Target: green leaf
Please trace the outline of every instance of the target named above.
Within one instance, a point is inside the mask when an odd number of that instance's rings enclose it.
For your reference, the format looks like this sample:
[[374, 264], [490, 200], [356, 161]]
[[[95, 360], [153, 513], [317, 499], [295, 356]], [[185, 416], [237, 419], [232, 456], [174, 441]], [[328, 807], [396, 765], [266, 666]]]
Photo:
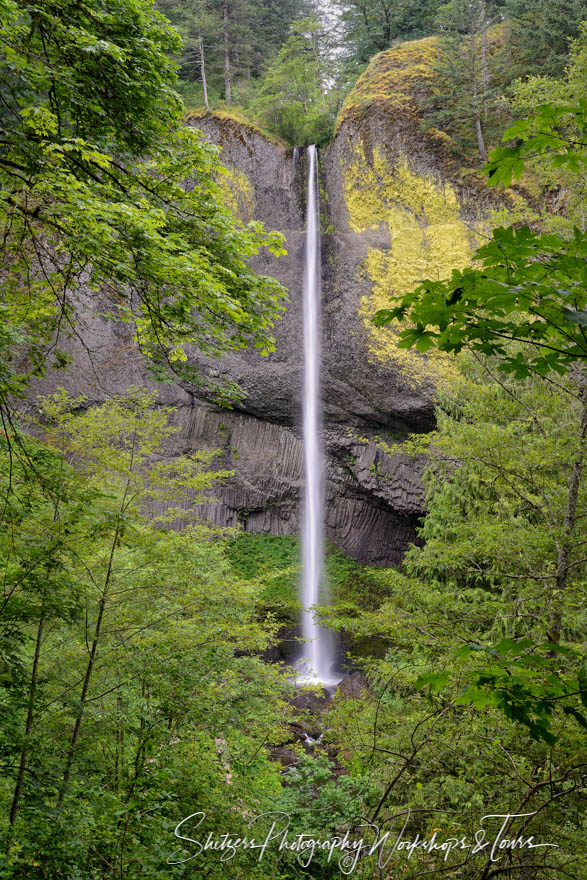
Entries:
[[419, 675], [415, 682], [415, 686], [418, 691], [428, 686], [433, 693], [438, 693], [450, 683], [450, 675], [447, 673], [428, 673]]
[[580, 698], [583, 706], [587, 708], [587, 664], [583, 663], [579, 669], [577, 675], [577, 679], [578, 685], [580, 692]]
[[578, 324], [582, 326], [587, 326], [587, 310], [574, 310], [564, 307], [562, 310], [563, 317], [568, 321]]

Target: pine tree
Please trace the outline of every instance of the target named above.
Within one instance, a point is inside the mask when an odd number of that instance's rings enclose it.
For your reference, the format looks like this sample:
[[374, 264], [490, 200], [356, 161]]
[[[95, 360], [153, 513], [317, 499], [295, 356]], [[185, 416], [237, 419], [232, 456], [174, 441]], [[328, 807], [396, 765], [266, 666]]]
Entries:
[[265, 74], [252, 107], [268, 127], [275, 131], [292, 144], [311, 143], [320, 143], [329, 139], [337, 110], [338, 92], [333, 86], [335, 71], [323, 44], [324, 34], [322, 24], [313, 14], [292, 24], [290, 36]]
[[184, 91], [192, 101], [195, 92], [189, 87], [197, 83], [201, 85], [203, 102], [208, 110], [209, 102], [223, 100], [228, 106], [236, 99], [239, 104], [247, 106], [251, 91], [250, 82], [258, 79], [288, 37], [291, 22], [303, 12], [307, 5], [306, 0], [284, 0], [277, 5], [269, 0], [188, 0], [184, 3], [177, 0], [158, 0], [158, 7], [177, 29], [182, 39], [183, 46], [180, 56], [180, 73]]
[[334, 0], [342, 18], [345, 30], [345, 44], [348, 48], [348, 61], [350, 67], [359, 66], [369, 61], [373, 54], [389, 48], [395, 40], [404, 40], [428, 35], [434, 32], [435, 17], [443, 0], [349, 0]]
[[513, 67], [511, 74], [522, 77], [538, 73], [557, 77], [563, 74], [569, 57], [570, 41], [578, 36], [581, 22], [587, 18], [587, 3], [583, 0], [506, 0], [506, 10], [510, 25], [511, 54]]
[[474, 143], [482, 163], [487, 159], [487, 133], [495, 127], [496, 100], [507, 76], [505, 45], [503, 34], [495, 28], [502, 16], [499, 2], [492, 0], [452, 0], [440, 10], [437, 21], [440, 31], [439, 44], [440, 52], [436, 67], [437, 79], [434, 91], [432, 118], [436, 125], [449, 131], [460, 148], [470, 152]]

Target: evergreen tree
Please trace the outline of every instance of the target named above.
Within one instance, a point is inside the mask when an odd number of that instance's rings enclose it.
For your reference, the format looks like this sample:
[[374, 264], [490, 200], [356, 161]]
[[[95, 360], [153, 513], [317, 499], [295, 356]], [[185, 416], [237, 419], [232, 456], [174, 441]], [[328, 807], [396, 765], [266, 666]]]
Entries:
[[250, 82], [257, 79], [287, 38], [291, 22], [303, 12], [307, 5], [307, 0], [282, 0], [277, 4], [268, 0], [158, 0], [158, 6], [180, 33], [183, 45], [180, 57], [180, 73], [183, 91], [190, 100], [200, 98], [192, 89], [199, 81], [203, 101], [206, 107], [213, 101], [223, 100], [228, 106], [235, 100], [242, 105], [248, 105], [253, 89]]
[[505, 6], [509, 21], [510, 32], [512, 71], [513, 76], [526, 76], [530, 74], [541, 74], [558, 77], [563, 74], [569, 57], [570, 41], [578, 36], [581, 22], [587, 18], [587, 3], [583, 0], [506, 0]]
[[428, 35], [434, 32], [435, 16], [443, 0], [348, 0], [334, 0], [344, 25], [348, 63], [350, 67], [359, 67], [369, 61], [373, 54], [388, 48], [397, 40], [404, 40]]
[[159, 0], [158, 7], [161, 11], [176, 27], [182, 39], [182, 49], [180, 57], [180, 75], [183, 81], [193, 81], [199, 79], [202, 90], [202, 98], [205, 108], [209, 109], [209, 87], [214, 85], [212, 60], [215, 56], [215, 50], [218, 46], [221, 29], [221, 21], [220, 10], [204, 0], [196, 0], [192, 3], [186, 3], [181, 0]]
[[[218, 828], [240, 822], [277, 793], [280, 782], [262, 744], [279, 736], [280, 684], [276, 670], [256, 656], [269, 644], [271, 630], [256, 620], [253, 589], [232, 574], [216, 531], [198, 523], [191, 511], [216, 481], [230, 475], [209, 470], [215, 453], [196, 453], [167, 460], [162, 455], [165, 441], [178, 432], [171, 423], [174, 411], [156, 404], [156, 395], [130, 388], [126, 394], [84, 411], [85, 401], [59, 392], [42, 402], [44, 444], [26, 437], [28, 465], [11, 458], [5, 437], [0, 437], [0, 497], [1, 501], [0, 566], [4, 588], [0, 605], [0, 871], [3, 876], [57, 880], [67, 875], [91, 880], [116, 861], [118, 875], [128, 880], [144, 876], [145, 865], [161, 880], [171, 876], [167, 860], [175, 848], [172, 828], [198, 805]], [[252, 859], [235, 874], [241, 880], [258, 876]], [[243, 813], [230, 816], [235, 797]], [[221, 880], [223, 864], [211, 875]]]
[[313, 15], [295, 22], [292, 26], [290, 36], [268, 68], [252, 107], [266, 125], [292, 144], [317, 143], [327, 142], [330, 136], [338, 108], [338, 93], [335, 87], [335, 65], [328, 56], [324, 46], [324, 30], [317, 16]]
[[496, 101], [508, 76], [507, 59], [502, 31], [495, 28], [502, 16], [500, 0], [452, 0], [439, 11], [437, 22], [440, 31], [439, 40], [440, 53], [436, 66], [436, 79], [433, 90], [434, 96], [429, 103], [432, 108], [430, 116], [435, 125], [448, 131], [463, 150], [469, 151], [475, 142], [480, 159], [484, 162], [487, 157], [486, 141], [488, 132], [494, 133], [499, 121], [496, 117]]

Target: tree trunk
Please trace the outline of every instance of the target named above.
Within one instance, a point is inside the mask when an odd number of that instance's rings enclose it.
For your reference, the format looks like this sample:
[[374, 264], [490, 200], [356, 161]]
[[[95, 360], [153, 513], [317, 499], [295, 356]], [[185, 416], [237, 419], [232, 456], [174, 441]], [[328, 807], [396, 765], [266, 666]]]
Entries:
[[40, 652], [45, 622], [43, 610], [38, 625], [29, 692], [27, 714], [24, 740], [20, 756], [19, 768], [15, 785], [9, 818], [9, 825], [6, 846], [6, 855], [10, 853], [13, 839], [14, 827], [18, 813], [23, 785], [27, 767], [29, 740], [33, 725], [36, 691], [37, 686]]
[[[587, 436], [587, 385], [583, 379], [582, 398], [582, 414], [579, 435], [579, 449], [572, 466], [568, 487], [567, 505], [565, 513], [561, 538], [558, 545], [556, 579], [556, 595], [562, 595], [567, 587], [568, 577], [572, 547], [572, 540], [577, 518], [577, 506], [582, 477], [585, 443]], [[560, 643], [562, 619], [560, 611], [555, 608], [551, 615], [551, 629], [548, 634], [551, 641], [556, 644]]]
[[484, 142], [480, 118], [477, 111], [476, 112], [475, 124], [479, 153], [482, 161], [484, 164], [487, 160], [487, 154]]
[[481, 159], [484, 164], [487, 160], [487, 154], [484, 141], [479, 110], [479, 101], [477, 81], [477, 65], [476, 42], [476, 35], [473, 21], [470, 29], [471, 49], [472, 78], [473, 92], [473, 103], [475, 119], [475, 126], [478, 148]]
[[92, 643], [84, 677], [78, 710], [76, 714], [74, 726], [67, 754], [63, 777], [57, 800], [58, 805], [62, 804], [66, 793], [77, 747], [79, 735], [90, 683], [94, 667], [101, 631], [102, 624], [112, 578], [115, 552], [120, 536], [120, 518], [117, 523], [111, 547], [108, 566], [100, 599]]
[[224, 0], [223, 13], [223, 26], [224, 48], [224, 71], [225, 93], [225, 103], [230, 106], [231, 103], [231, 78], [229, 50], [228, 19], [228, 4], [227, 0]]
[[390, 9], [385, 0], [381, 0], [381, 7], [384, 19], [383, 28], [383, 36], [384, 48], [387, 48], [389, 46], [391, 38], [391, 32]]
[[483, 20], [481, 24], [482, 30], [482, 57], [481, 61], [482, 73], [482, 82], [483, 90], [482, 99], [484, 119], [487, 123], [488, 110], [489, 75], [487, 36], [487, 30], [489, 26], [485, 9], [485, 4], [483, 4]]
[[198, 45], [200, 57], [200, 68], [203, 91], [203, 98], [206, 111], [209, 111], [209, 106], [205, 65], [205, 60], [203, 38], [200, 36]]

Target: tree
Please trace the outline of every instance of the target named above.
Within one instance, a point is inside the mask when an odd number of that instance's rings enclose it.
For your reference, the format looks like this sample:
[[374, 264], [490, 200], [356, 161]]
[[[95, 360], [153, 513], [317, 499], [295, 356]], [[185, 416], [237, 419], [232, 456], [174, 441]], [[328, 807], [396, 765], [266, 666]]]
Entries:
[[508, 74], [505, 38], [503, 32], [495, 27], [502, 17], [501, 0], [452, 0], [439, 9], [436, 21], [439, 32], [439, 54], [435, 66], [435, 80], [433, 84], [433, 95], [428, 102], [431, 109], [430, 118], [437, 126], [450, 132], [461, 149], [470, 152], [473, 142], [483, 163], [487, 158], [486, 141], [488, 133], [494, 133], [496, 126], [496, 102], [500, 89], [507, 81]]
[[[422, 352], [434, 347], [454, 353], [469, 349], [479, 357], [498, 358], [499, 369], [521, 382], [531, 377], [544, 377], [570, 396], [577, 410], [572, 449], [560, 491], [559, 515], [555, 529], [549, 599], [550, 617], [547, 634], [551, 657], [537, 662], [536, 669], [548, 667], [555, 677], [564, 616], [560, 603], [567, 595], [575, 566], [583, 564], [572, 558], [584, 512], [581, 506], [587, 427], [587, 379], [584, 367], [587, 356], [587, 244], [585, 232], [576, 227], [570, 239], [561, 234], [533, 232], [527, 226], [517, 230], [511, 227], [494, 230], [491, 240], [474, 255], [482, 267], [454, 271], [448, 281], [423, 281], [413, 293], [404, 294], [396, 308], [379, 312], [375, 320], [382, 326], [393, 320], [409, 321], [412, 326], [400, 333], [400, 346], [415, 346]], [[569, 106], [541, 105], [531, 117], [515, 124], [503, 135], [506, 142], [514, 141], [514, 145], [495, 150], [486, 169], [490, 183], [509, 182], [523, 173], [528, 156], [540, 155], [555, 166], [582, 172], [587, 162], [587, 146], [580, 138], [586, 127], [587, 102]], [[548, 695], [530, 681], [524, 684], [522, 671], [515, 684], [519, 708], [536, 734], [548, 737], [547, 722], [542, 711], [550, 702], [584, 689], [584, 672], [579, 672], [573, 690], [555, 680]], [[474, 688], [498, 689], [519, 661], [508, 658], [501, 672], [480, 671]], [[500, 705], [504, 712], [515, 712], [506, 702]], [[531, 715], [543, 716], [541, 721], [529, 721]], [[533, 487], [527, 487], [533, 499], [537, 502]], [[536, 649], [533, 641], [523, 648]], [[582, 715], [576, 720], [587, 726]], [[532, 516], [539, 514], [540, 501]], [[552, 374], [562, 376], [560, 381], [553, 379]]]
[[182, 42], [180, 58], [180, 78], [189, 81], [197, 79], [198, 72], [202, 88], [202, 96], [205, 108], [209, 109], [208, 81], [211, 75], [211, 63], [214, 56], [213, 47], [220, 31], [220, 20], [216, 9], [202, 0], [198, 0], [190, 4], [173, 0], [158, 0], [157, 7], [171, 22], [180, 34]]
[[563, 74], [569, 55], [570, 41], [578, 36], [581, 23], [585, 18], [585, 0], [506, 0], [505, 6], [509, 21], [512, 65], [512, 75], [525, 77], [531, 74], [538, 74], [559, 77]]
[[[587, 227], [585, 208], [587, 201], [587, 182], [584, 175], [577, 172], [572, 163], [554, 163], [549, 160], [549, 153], [537, 152], [534, 157], [530, 151], [525, 156], [526, 166], [533, 179], [539, 183], [543, 196], [543, 210], [540, 217], [540, 227], [545, 231], [561, 231], [566, 238], [572, 236], [574, 225], [584, 231]], [[548, 104], [559, 106], [570, 106], [587, 99], [587, 22], [584, 22], [576, 39], [572, 41], [569, 65], [564, 80], [540, 74], [516, 81], [511, 88], [509, 102], [512, 118], [532, 117], [537, 106]], [[577, 131], [573, 131], [573, 139], [577, 148]]]
[[[76, 332], [76, 305], [80, 287], [100, 311], [132, 325], [137, 344], [157, 369], [191, 376], [186, 351], [193, 344], [212, 354], [253, 344], [264, 350], [271, 347], [271, 327], [279, 312], [283, 290], [276, 281], [254, 274], [247, 261], [262, 245], [281, 253], [280, 237], [265, 233], [259, 223], [242, 228], [226, 208], [215, 180], [218, 170], [217, 151], [182, 123], [182, 105], [173, 89], [176, 74], [167, 54], [178, 50], [178, 35], [150, 3], [118, 0], [106, 15], [97, 2], [84, 5], [62, 0], [49, 7], [7, 0], [0, 33], [3, 52], [0, 69], [4, 132], [0, 155], [3, 298], [2, 306], [5, 350], [0, 371], [2, 404], [7, 408], [10, 395], [19, 392], [28, 377], [64, 360], [57, 347], [63, 334]], [[27, 368], [20, 372], [16, 363], [24, 343], [28, 358]]]
[[315, 15], [293, 22], [290, 36], [268, 69], [261, 82], [252, 108], [266, 125], [292, 144], [323, 143], [329, 139], [338, 109], [338, 94], [333, 80], [335, 76], [335, 65], [323, 49], [324, 27]]
[[443, 0], [427, 0], [420, 2], [413, 0], [351, 0], [347, 2], [337, 0], [336, 5], [339, 10], [345, 30], [344, 42], [347, 49], [349, 67], [359, 67], [369, 61], [373, 54], [390, 48], [395, 40], [404, 40], [428, 35], [434, 33], [434, 18]]
[[[525, 814], [508, 820], [508, 837], [533, 834], [542, 842], [555, 841], [557, 828], [564, 821], [570, 837], [567, 845], [531, 853], [513, 852], [496, 864], [482, 851], [474, 858], [457, 848], [443, 860], [422, 848], [411, 877], [425, 872], [471, 880], [530, 873], [535, 876], [575, 876], [579, 865], [573, 849], [583, 845], [580, 791], [585, 771], [582, 743], [587, 725], [587, 679], [582, 653], [585, 623], [579, 610], [585, 577], [585, 487], [580, 490], [579, 508], [582, 515], [574, 536], [566, 590], [557, 592], [558, 547], [564, 536], [568, 489], [581, 440], [582, 404], [573, 395], [569, 376], [553, 385], [534, 375], [523, 380], [497, 373], [499, 361], [465, 353], [458, 358], [452, 387], [438, 396], [436, 431], [395, 445], [395, 454], [418, 454], [425, 470], [427, 514], [421, 525], [422, 544], [409, 550], [400, 569], [378, 571], [379, 595], [385, 596], [378, 608], [343, 607], [330, 613], [335, 623], [346, 631], [348, 643], [367, 638], [377, 645], [374, 655], [357, 657], [370, 683], [358, 699], [337, 697], [325, 719], [346, 771], [358, 780], [366, 773], [379, 790], [366, 801], [362, 813], [381, 828], [393, 828], [393, 843], [402, 826], [410, 839], [429, 839], [431, 826], [439, 829], [438, 837], [474, 836], [480, 817], [489, 813]], [[558, 644], [549, 638], [555, 607], [564, 621]], [[387, 870], [398, 871], [407, 863], [389, 845]]]
[[241, 105], [248, 105], [254, 90], [254, 85], [287, 38], [291, 22], [306, 11], [306, 0], [283, 0], [278, 4], [265, 0], [192, 0], [183, 3], [177, 0], [157, 0], [158, 7], [179, 31], [183, 44], [180, 56], [180, 89], [191, 100], [201, 99], [190, 86], [200, 79], [204, 104], [208, 109], [208, 86], [214, 102], [221, 97], [229, 105], [234, 99]]
[[12, 711], [1, 713], [0, 752], [4, 781], [0, 789], [6, 856], [0, 865], [13, 873], [43, 864], [43, 875], [55, 880], [65, 872], [88, 878], [114, 861], [123, 877], [134, 878], [150, 863], [158, 878], [173, 847], [172, 827], [192, 812], [195, 797], [220, 828], [228, 821], [233, 796], [247, 811], [277, 792], [278, 779], [261, 744], [279, 737], [280, 685], [278, 673], [255, 655], [269, 645], [274, 627], [256, 622], [252, 590], [232, 575], [216, 531], [197, 522], [191, 510], [226, 473], [210, 470], [213, 452], [165, 459], [164, 444], [178, 430], [169, 423], [174, 411], [155, 405], [155, 395], [131, 388], [128, 394], [84, 411], [84, 402], [59, 392], [42, 403], [45, 444], [30, 440], [35, 463], [48, 473], [43, 496], [38, 476], [17, 522], [17, 501], [26, 486], [19, 460], [10, 474], [7, 452], [2, 455], [2, 499], [12, 510], [0, 558], [4, 587], [0, 624], [13, 646], [3, 657], [0, 703]]

